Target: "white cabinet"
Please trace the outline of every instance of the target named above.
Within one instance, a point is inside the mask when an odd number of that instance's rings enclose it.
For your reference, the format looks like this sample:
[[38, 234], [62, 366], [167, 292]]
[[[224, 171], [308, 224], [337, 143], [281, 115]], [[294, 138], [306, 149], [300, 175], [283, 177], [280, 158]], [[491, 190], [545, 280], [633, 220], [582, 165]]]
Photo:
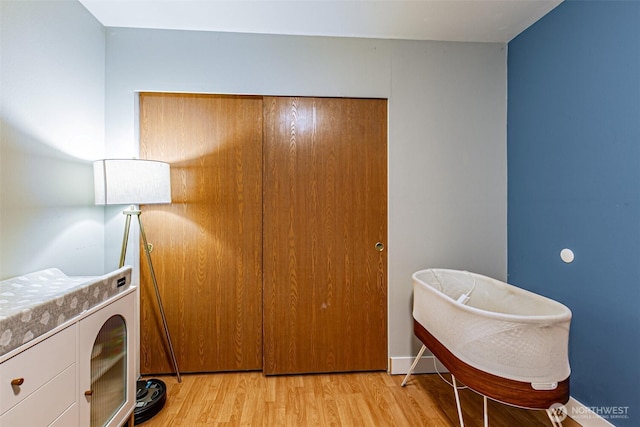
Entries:
[[70, 320], [41, 339], [17, 349], [0, 363], [0, 427], [35, 427], [46, 426], [67, 427], [120, 426], [127, 420], [135, 405], [135, 382], [134, 360], [137, 329], [134, 324], [136, 295], [135, 288], [131, 288]]
[[[121, 425], [133, 409], [135, 402], [135, 382], [133, 361], [135, 338], [135, 328], [133, 323], [135, 306], [135, 300], [133, 295], [118, 300], [100, 309], [79, 323], [79, 386], [81, 393], [79, 405], [81, 425], [95, 427]], [[133, 381], [128, 381], [130, 377]]]

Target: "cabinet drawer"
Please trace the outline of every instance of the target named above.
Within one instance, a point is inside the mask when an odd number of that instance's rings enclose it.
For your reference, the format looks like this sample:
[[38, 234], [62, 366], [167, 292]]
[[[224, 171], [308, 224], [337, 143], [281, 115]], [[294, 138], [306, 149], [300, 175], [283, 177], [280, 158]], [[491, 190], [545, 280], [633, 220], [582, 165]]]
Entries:
[[[74, 324], [8, 360], [0, 365], [0, 415], [19, 403], [63, 371], [75, 362], [77, 326]], [[22, 385], [12, 385], [12, 381], [22, 379]]]
[[75, 403], [76, 375], [76, 366], [73, 364], [68, 368], [48, 382], [0, 417], [0, 427], [44, 427], [48, 426], [55, 421], [69, 408]]
[[69, 408], [48, 427], [67, 427], [78, 426], [79, 420], [79, 414], [78, 407], [77, 403], [75, 403]]

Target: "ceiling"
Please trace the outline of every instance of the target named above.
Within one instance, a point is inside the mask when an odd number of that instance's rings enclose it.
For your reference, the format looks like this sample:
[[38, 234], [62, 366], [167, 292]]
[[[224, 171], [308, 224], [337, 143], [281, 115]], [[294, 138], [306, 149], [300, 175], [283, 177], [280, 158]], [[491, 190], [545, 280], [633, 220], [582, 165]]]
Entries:
[[298, 0], [79, 0], [104, 26], [145, 28], [275, 34], [398, 39], [487, 42], [508, 42], [559, 4], [560, 0]]

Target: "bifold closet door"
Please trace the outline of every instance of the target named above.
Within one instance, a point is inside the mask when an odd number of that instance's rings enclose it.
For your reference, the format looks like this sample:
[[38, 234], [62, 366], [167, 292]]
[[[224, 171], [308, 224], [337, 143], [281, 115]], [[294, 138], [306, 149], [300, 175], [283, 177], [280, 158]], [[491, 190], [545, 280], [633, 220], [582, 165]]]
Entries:
[[306, 98], [264, 97], [264, 199], [263, 204], [264, 362], [263, 371], [268, 374], [385, 370], [387, 366], [387, 287], [386, 258], [387, 216], [387, 101], [375, 99]]
[[[185, 372], [260, 370], [262, 366], [262, 138], [263, 102], [261, 97], [144, 93], [140, 97], [140, 141], [142, 158], [167, 161], [171, 164], [172, 204], [142, 206], [142, 219], [149, 242], [154, 245], [152, 256], [180, 371]], [[173, 371], [145, 259], [140, 261], [141, 277], [141, 373], [169, 373]]]

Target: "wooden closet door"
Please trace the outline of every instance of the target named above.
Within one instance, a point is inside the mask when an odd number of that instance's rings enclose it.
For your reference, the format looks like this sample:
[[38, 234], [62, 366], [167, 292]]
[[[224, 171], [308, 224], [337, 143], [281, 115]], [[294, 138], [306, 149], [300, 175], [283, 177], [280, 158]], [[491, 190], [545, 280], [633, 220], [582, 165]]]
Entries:
[[295, 98], [270, 97], [264, 99], [264, 236], [263, 256], [264, 310], [264, 373], [271, 374], [380, 370], [387, 369], [387, 294], [386, 251], [377, 251], [376, 243], [386, 244], [387, 228], [387, 115], [386, 100], [368, 99]]
[[[254, 97], [143, 93], [140, 97], [140, 140], [142, 158], [168, 161], [171, 165], [172, 205], [143, 205], [142, 219], [148, 239], [155, 246], [152, 255], [172, 339], [181, 372], [259, 370], [262, 366], [262, 98]], [[141, 255], [141, 372], [146, 373], [168, 373], [173, 371], [145, 258]]]

